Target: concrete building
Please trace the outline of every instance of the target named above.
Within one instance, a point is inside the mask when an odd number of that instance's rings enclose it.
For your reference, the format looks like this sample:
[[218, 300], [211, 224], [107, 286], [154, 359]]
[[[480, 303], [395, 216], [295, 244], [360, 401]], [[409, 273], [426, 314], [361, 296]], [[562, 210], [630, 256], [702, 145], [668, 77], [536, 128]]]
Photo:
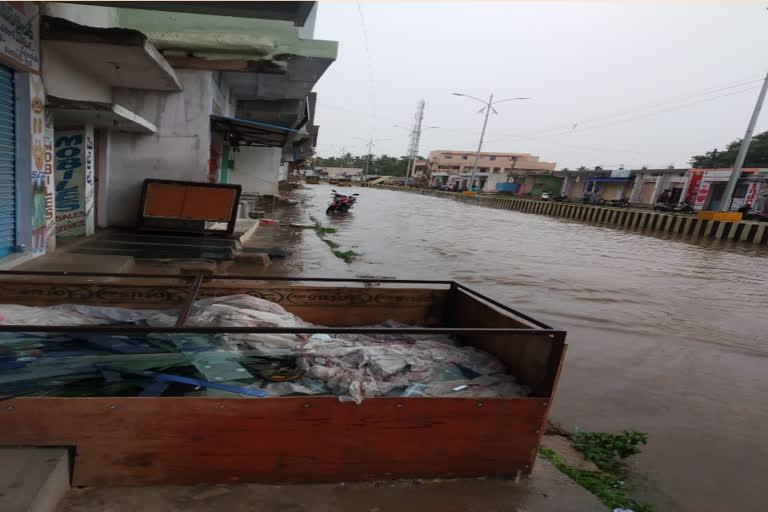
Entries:
[[242, 184], [244, 192], [276, 193], [278, 182], [310, 156], [319, 130], [313, 123], [316, 96], [310, 91], [337, 55], [337, 42], [313, 40], [316, 2], [243, 3], [237, 6], [182, 1], [139, 3], [92, 2], [88, 5], [53, 2], [0, 2], [0, 31], [17, 35], [0, 41], [0, 147], [7, 148], [0, 153], [0, 192], [5, 206], [0, 213], [0, 267], [6, 267], [54, 248], [56, 238], [91, 235], [97, 227], [135, 225], [141, 185], [145, 178], [157, 178]]
[[632, 204], [640, 206], [653, 206], [664, 191], [669, 189], [670, 193], [670, 202], [678, 203], [683, 201], [690, 177], [687, 169], [666, 169], [643, 169], [631, 171], [631, 175], [634, 179], [634, 184], [629, 199]]
[[459, 188], [471, 188], [470, 185], [477, 187], [482, 191], [494, 192], [497, 183], [507, 182], [515, 178], [535, 174], [551, 174], [554, 170], [557, 163], [540, 162], [538, 156], [521, 153], [481, 153], [478, 160], [474, 183], [469, 183], [473, 168], [476, 152], [467, 151], [438, 150], [430, 152], [426, 162], [417, 159], [413, 164], [412, 172], [418, 167], [422, 167], [422, 172], [428, 179], [429, 185], [453, 185]]

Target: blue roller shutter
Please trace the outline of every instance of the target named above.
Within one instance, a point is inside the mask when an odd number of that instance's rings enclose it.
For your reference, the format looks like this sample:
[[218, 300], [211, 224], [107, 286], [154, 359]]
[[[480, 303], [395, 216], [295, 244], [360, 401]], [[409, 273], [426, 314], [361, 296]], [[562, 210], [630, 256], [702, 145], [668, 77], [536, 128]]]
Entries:
[[15, 100], [14, 77], [12, 70], [0, 65], [0, 257], [6, 257], [10, 250], [15, 244], [16, 225], [15, 184]]

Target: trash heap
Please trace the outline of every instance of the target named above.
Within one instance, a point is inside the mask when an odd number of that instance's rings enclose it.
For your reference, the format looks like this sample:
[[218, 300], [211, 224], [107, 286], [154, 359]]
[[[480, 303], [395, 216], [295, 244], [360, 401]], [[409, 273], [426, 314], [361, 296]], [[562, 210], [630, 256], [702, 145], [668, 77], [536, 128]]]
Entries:
[[[358, 334], [245, 334], [237, 333], [205, 334], [183, 333], [122, 336], [92, 333], [0, 333], [0, 396], [253, 396], [335, 395], [342, 401], [360, 402], [372, 397], [521, 397], [530, 391], [516, 382], [497, 358], [473, 347], [459, 345], [450, 336], [389, 334], [371, 336]], [[109, 325], [135, 325], [155, 327], [174, 327], [180, 311], [137, 310], [79, 305], [40, 307], [0, 305], [0, 324], [66, 326]], [[235, 295], [195, 301], [185, 325], [191, 327], [315, 327], [283, 309], [280, 305], [248, 295]], [[375, 327], [408, 327], [390, 320]]]

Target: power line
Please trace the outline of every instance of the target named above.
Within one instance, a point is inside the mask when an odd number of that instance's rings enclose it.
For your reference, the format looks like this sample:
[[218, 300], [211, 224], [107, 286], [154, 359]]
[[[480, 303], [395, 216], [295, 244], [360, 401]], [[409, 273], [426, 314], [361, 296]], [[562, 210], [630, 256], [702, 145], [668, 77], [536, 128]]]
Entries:
[[361, 25], [363, 36], [364, 49], [365, 49], [368, 74], [369, 88], [371, 108], [372, 119], [375, 125], [376, 115], [376, 103], [375, 84], [371, 53], [370, 52], [368, 33], [362, 8], [360, 1], [358, 0], [356, 3]]
[[[573, 122], [565, 124], [555, 125], [551, 127], [529, 135], [533, 136], [546, 135], [553, 131], [559, 131], [567, 127], [571, 128], [565, 132], [574, 131], [575, 127], [579, 125], [589, 124], [610, 119], [624, 117], [633, 113], [667, 105], [672, 104], [678, 104], [678, 99], [683, 98], [690, 99], [699, 96], [707, 96], [717, 92], [732, 89], [751, 84], [761, 82], [762, 78], [752, 80], [739, 82], [726, 85], [709, 88], [686, 94], [680, 94], [665, 100], [645, 105], [621, 112], [577, 122]], [[520, 132], [512, 134], [502, 134], [505, 135], [516, 135]]]

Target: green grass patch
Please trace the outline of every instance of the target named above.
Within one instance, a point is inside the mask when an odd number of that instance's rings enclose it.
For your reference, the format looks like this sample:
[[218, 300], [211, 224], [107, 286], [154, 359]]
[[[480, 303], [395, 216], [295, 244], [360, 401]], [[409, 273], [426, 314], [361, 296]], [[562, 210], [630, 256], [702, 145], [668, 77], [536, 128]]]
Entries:
[[337, 243], [329, 239], [323, 238], [320, 239], [325, 243], [332, 249], [336, 249], [341, 246]]
[[332, 250], [333, 254], [347, 263], [349, 263], [357, 257], [361, 255], [352, 250], [344, 251]]
[[322, 226], [322, 225], [318, 219], [312, 216], [310, 218], [313, 222], [315, 226], [313, 228], [318, 235], [319, 235], [322, 239], [323, 235], [336, 233], [336, 229]]
[[334, 255], [347, 263], [349, 263], [361, 254], [351, 250], [345, 251], [338, 250], [340, 246], [338, 243], [325, 237], [325, 235], [336, 233], [336, 229], [332, 228], [324, 227], [316, 217], [310, 215], [310, 218], [314, 224], [313, 229], [321, 240], [331, 249]]
[[540, 447], [540, 454], [566, 475], [596, 496], [603, 504], [612, 509], [618, 508], [631, 510], [635, 512], [655, 512], [655, 507], [651, 504], [637, 501], [631, 497], [625, 483], [629, 473], [621, 460], [640, 452], [639, 445], [648, 443], [646, 433], [631, 431], [626, 431], [620, 434], [614, 434], [598, 432], [577, 432], [570, 437], [575, 448], [583, 453], [585, 459], [593, 461], [600, 470], [596, 471], [584, 470], [568, 466], [565, 459], [552, 450], [544, 447]]

